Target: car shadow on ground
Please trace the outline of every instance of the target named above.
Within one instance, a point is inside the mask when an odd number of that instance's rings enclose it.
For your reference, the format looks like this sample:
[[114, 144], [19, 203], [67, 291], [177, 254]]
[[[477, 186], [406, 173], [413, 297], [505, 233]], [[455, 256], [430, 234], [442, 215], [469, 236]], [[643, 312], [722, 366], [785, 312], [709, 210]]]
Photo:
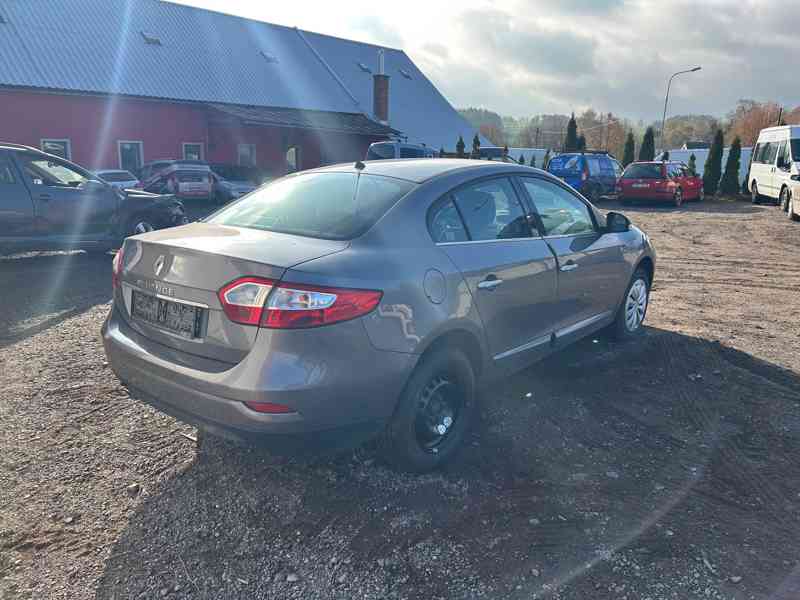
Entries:
[[334, 458], [287, 459], [213, 439], [186, 467], [145, 491], [125, 530], [112, 549], [96, 591], [98, 598], [149, 597], [155, 590], [172, 598], [396, 598], [526, 598], [556, 595], [560, 598], [640, 597], [763, 597], [798, 597], [800, 585], [792, 572], [800, 559], [798, 512], [800, 508], [800, 379], [796, 374], [720, 344], [648, 327], [647, 336], [621, 346], [599, 338], [587, 340], [523, 372], [483, 389], [481, 420], [457, 460], [442, 472], [419, 476], [393, 472], [367, 449]]
[[0, 349], [57, 325], [67, 319], [84, 312], [96, 305], [111, 301], [111, 254], [92, 255], [81, 252], [51, 252], [0, 256], [0, 287], [6, 299], [0, 312]]

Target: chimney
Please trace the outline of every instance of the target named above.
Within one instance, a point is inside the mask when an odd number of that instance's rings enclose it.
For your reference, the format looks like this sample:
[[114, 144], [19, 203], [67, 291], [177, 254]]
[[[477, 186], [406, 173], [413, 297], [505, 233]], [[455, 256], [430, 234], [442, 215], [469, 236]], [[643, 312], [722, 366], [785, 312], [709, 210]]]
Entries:
[[384, 125], [388, 125], [389, 117], [389, 76], [384, 73], [384, 49], [378, 49], [378, 69], [377, 73], [373, 75], [373, 112], [376, 119]]

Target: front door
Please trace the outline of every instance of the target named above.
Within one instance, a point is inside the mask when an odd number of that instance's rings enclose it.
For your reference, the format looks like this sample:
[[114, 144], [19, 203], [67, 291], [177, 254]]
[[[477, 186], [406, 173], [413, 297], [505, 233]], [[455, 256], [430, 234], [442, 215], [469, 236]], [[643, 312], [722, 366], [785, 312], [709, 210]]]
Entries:
[[447, 254], [463, 275], [484, 325], [491, 354], [500, 366], [518, 367], [534, 359], [548, 350], [552, 332], [553, 316], [556, 304], [556, 262], [547, 244], [529, 225], [529, 215], [508, 178], [502, 177], [474, 182], [458, 188], [441, 200], [434, 208], [430, 221], [431, 232], [440, 248]]
[[554, 182], [532, 177], [523, 177], [522, 184], [540, 219], [544, 238], [557, 258], [558, 272], [557, 288], [558, 306], [555, 325], [557, 338], [579, 337], [588, 330], [608, 321], [613, 315], [625, 287], [628, 267], [623, 254], [624, 244], [617, 234], [603, 234], [595, 220], [593, 212], [585, 202], [570, 190]]
[[36, 154], [19, 153], [18, 157], [21, 169], [25, 175], [37, 212], [37, 228], [42, 234], [59, 238], [71, 238], [89, 240], [103, 239], [109, 236], [112, 229], [117, 209], [118, 199], [116, 193], [110, 185], [104, 184], [82, 169], [78, 170], [69, 163]]
[[3, 239], [31, 237], [34, 233], [34, 209], [30, 194], [10, 154], [4, 151], [0, 151], [0, 246]]

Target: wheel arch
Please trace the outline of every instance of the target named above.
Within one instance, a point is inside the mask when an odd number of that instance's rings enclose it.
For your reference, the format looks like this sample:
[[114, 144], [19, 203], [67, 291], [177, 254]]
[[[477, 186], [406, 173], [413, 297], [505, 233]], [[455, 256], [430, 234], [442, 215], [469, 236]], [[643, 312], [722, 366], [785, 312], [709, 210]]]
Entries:
[[485, 345], [482, 343], [478, 333], [469, 328], [463, 327], [455, 327], [434, 335], [422, 349], [420, 360], [424, 360], [425, 356], [430, 354], [443, 348], [456, 348], [464, 351], [473, 368], [476, 378], [485, 370]]
[[645, 256], [638, 262], [633, 272], [635, 273], [639, 268], [644, 269], [647, 274], [648, 278], [648, 283], [651, 288], [654, 276], [654, 262], [650, 256]]

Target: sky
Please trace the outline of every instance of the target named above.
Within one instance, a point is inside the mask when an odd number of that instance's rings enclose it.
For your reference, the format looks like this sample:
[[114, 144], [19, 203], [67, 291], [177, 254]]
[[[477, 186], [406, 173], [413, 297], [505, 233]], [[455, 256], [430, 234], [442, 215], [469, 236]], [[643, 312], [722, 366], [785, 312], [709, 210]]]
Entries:
[[701, 113], [724, 117], [741, 98], [775, 101], [793, 107], [800, 103], [800, 84], [796, 60], [800, 46], [800, 7], [792, 7], [793, 2], [746, 0], [673, 0], [653, 2], [642, 0], [480, 0], [322, 1], [306, 0], [176, 0], [181, 3], [404, 50], [455, 107], [484, 107], [504, 115], [527, 116], [543, 113], [579, 112], [588, 107], [635, 119], [660, 119], [668, 77], [677, 71], [701, 65], [701, 71], [676, 77], [670, 91], [669, 114]]

